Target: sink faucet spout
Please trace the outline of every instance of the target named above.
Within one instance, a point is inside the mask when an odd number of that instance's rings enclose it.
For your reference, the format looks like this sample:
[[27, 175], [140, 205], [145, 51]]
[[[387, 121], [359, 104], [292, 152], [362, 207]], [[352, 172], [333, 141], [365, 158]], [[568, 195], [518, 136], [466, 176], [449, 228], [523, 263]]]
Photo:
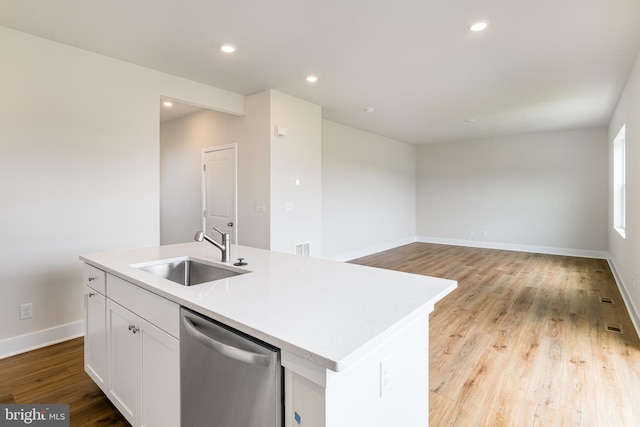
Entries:
[[204, 240], [212, 244], [220, 250], [221, 254], [222, 262], [230, 262], [230, 234], [227, 232], [223, 232], [214, 227], [213, 229], [217, 232], [221, 234], [222, 238], [222, 243], [220, 243], [208, 236], [202, 231], [198, 231], [194, 237], [194, 240], [201, 242]]

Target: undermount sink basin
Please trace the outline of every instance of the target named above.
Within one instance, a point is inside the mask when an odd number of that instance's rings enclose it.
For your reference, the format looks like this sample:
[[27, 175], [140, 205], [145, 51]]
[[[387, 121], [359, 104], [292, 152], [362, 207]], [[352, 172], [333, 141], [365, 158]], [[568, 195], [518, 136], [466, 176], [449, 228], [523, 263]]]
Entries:
[[169, 280], [184, 286], [191, 286], [227, 278], [246, 273], [247, 271], [226, 266], [220, 266], [189, 258], [175, 259], [155, 262], [150, 264], [138, 265], [132, 266], [138, 269]]

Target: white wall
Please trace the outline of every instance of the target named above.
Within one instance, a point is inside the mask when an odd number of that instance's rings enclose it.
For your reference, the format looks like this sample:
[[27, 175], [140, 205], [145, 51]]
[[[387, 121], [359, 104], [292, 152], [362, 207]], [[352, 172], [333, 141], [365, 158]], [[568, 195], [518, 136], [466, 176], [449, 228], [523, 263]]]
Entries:
[[203, 110], [194, 114], [164, 123], [160, 127], [160, 241], [162, 245], [192, 241], [196, 231], [202, 228], [201, 180], [202, 160], [202, 148], [238, 142], [238, 123], [243, 118], [229, 114], [210, 110]]
[[[239, 133], [240, 133], [238, 153], [238, 209], [239, 235], [238, 240], [239, 244], [264, 249], [270, 249], [270, 224], [271, 220], [270, 203], [271, 180], [270, 145], [270, 94], [268, 90], [246, 97], [246, 115], [241, 119]], [[265, 205], [265, 212], [256, 211], [256, 203]]]
[[[0, 105], [0, 194], [3, 198], [0, 213], [0, 244], [2, 260], [0, 277], [0, 357], [32, 346], [82, 333], [83, 304], [80, 253], [154, 245], [159, 244], [159, 98], [163, 95], [239, 114], [244, 114], [244, 97], [4, 28], [0, 26], [0, 91], [2, 98]], [[19, 304], [33, 302], [33, 319], [18, 320]]]
[[[640, 53], [609, 125], [609, 153], [612, 153], [613, 140], [622, 126], [626, 124], [626, 208], [626, 239], [622, 238], [613, 228], [613, 195], [609, 194], [609, 207], [608, 238], [610, 258], [622, 289], [637, 330], [640, 330], [640, 208]], [[612, 173], [608, 176], [611, 190]]]
[[[296, 244], [307, 242], [310, 244], [310, 256], [317, 257], [322, 256], [321, 157], [321, 106], [276, 91], [270, 90], [271, 178], [271, 216], [270, 249], [281, 252], [294, 253]], [[276, 126], [286, 127], [286, 136], [276, 136], [274, 130]], [[300, 179], [300, 187], [293, 186], [296, 179]]]
[[603, 128], [561, 132], [541, 133], [510, 137], [423, 146], [418, 148], [417, 211], [417, 231], [419, 240], [527, 250], [604, 257], [607, 249], [607, 131]]
[[[233, 143], [237, 143], [238, 215], [237, 230], [239, 244], [266, 249], [270, 248], [270, 138], [269, 134], [270, 104], [269, 90], [246, 97], [246, 115], [240, 117], [224, 113], [208, 110], [165, 123], [161, 127], [161, 207], [160, 216], [162, 245], [192, 240], [195, 230], [201, 229], [201, 158], [202, 148]], [[265, 203], [265, 212], [256, 211], [256, 203]]]
[[[416, 148], [320, 119], [319, 106], [270, 90], [246, 98], [246, 114], [228, 127], [239, 136], [239, 221], [250, 232], [240, 235], [239, 244], [292, 252], [296, 242], [311, 241], [312, 255], [345, 259], [412, 239], [414, 236], [484, 244], [489, 242], [516, 243], [527, 247], [558, 247], [589, 253], [607, 250], [607, 236], [613, 262], [636, 307], [640, 304], [638, 287], [638, 174], [633, 162], [639, 158], [635, 125], [640, 117], [640, 65], [637, 63], [607, 134], [604, 128], [437, 145]], [[159, 244], [160, 235], [159, 96], [164, 96], [237, 115], [245, 114], [245, 97], [0, 27], [0, 246], [4, 268], [0, 270], [0, 357], [27, 343], [82, 332], [81, 253]], [[627, 240], [623, 241], [607, 230], [607, 146], [622, 122], [627, 122], [629, 202]], [[18, 305], [32, 301], [34, 319], [18, 321]], [[289, 132], [284, 140], [273, 135], [275, 125], [285, 126]], [[256, 213], [255, 203], [265, 201], [266, 213]], [[181, 240], [186, 231], [178, 231], [169, 239]], [[294, 202], [294, 212], [286, 211], [287, 202]], [[302, 187], [294, 188], [293, 179], [301, 179]], [[417, 166], [411, 160], [417, 151]]]
[[[238, 144], [238, 244], [293, 253], [297, 242], [310, 242], [311, 256], [321, 256], [321, 185], [320, 172], [321, 113], [320, 106], [271, 90], [247, 96], [245, 114], [242, 118], [211, 111], [205, 111], [163, 124], [161, 132], [161, 220], [163, 245], [192, 240], [194, 231], [200, 228], [201, 209], [200, 204], [200, 156], [202, 148], [234, 142]], [[275, 123], [288, 128], [286, 137], [274, 136]], [[255, 204], [264, 204], [265, 210], [259, 213]], [[300, 179], [301, 186], [294, 188], [293, 179]], [[286, 203], [293, 203], [293, 212], [285, 209]]]
[[338, 260], [348, 260], [414, 241], [416, 232], [415, 226], [416, 216], [415, 194], [416, 165], [415, 161], [416, 147], [329, 121], [322, 120], [322, 183], [323, 257]]
[[[238, 244], [265, 249], [270, 249], [270, 170], [270, 91], [265, 91], [246, 97], [245, 115], [239, 117], [214, 111], [206, 111], [164, 124], [161, 129], [161, 208], [162, 244], [169, 244], [192, 239], [194, 230], [201, 228], [201, 180], [200, 169], [202, 148], [233, 143], [237, 144], [237, 193], [238, 220], [236, 225]], [[265, 205], [264, 212], [256, 210], [256, 203]], [[181, 204], [173, 203], [179, 200]]]

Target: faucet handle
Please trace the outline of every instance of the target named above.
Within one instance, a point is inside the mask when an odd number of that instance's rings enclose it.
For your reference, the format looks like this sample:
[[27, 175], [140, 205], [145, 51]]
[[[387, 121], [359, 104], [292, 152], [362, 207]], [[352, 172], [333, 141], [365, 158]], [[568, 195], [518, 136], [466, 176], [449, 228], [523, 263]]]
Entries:
[[228, 239], [229, 235], [229, 233], [228, 232], [224, 232], [220, 230], [215, 227], [213, 227], [213, 231], [214, 230], [220, 234], [223, 238], [224, 239]]

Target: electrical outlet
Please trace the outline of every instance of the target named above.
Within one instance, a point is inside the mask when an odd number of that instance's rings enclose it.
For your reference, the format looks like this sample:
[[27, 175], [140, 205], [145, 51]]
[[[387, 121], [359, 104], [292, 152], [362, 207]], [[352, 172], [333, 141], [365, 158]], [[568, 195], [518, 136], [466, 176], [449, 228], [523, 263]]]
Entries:
[[24, 304], [20, 304], [20, 320], [28, 319], [33, 317], [33, 308], [32, 303], [28, 303]]
[[391, 386], [392, 382], [392, 374], [391, 359], [391, 355], [390, 355], [380, 362], [380, 397], [383, 397], [389, 390]]

